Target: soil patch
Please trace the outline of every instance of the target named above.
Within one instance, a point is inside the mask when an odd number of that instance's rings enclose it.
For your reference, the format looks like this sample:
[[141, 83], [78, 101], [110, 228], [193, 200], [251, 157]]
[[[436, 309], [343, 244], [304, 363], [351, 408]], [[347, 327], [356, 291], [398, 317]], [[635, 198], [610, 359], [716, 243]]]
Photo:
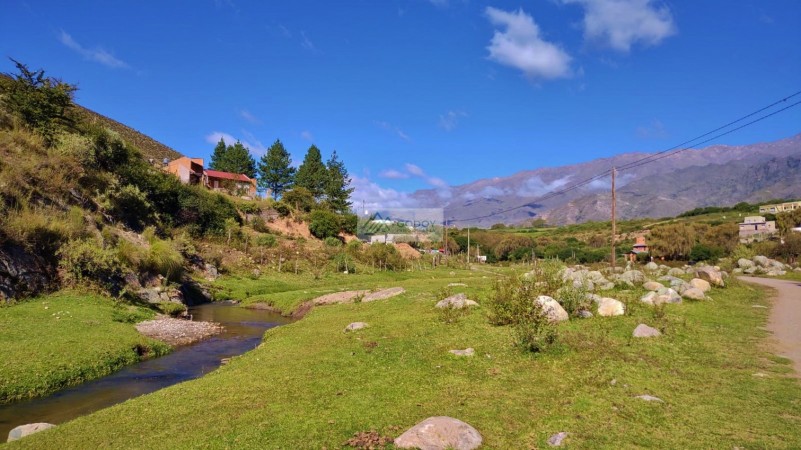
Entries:
[[212, 322], [205, 322], [176, 319], [165, 316], [160, 316], [155, 319], [142, 322], [136, 325], [136, 329], [145, 336], [165, 342], [170, 345], [175, 346], [185, 345], [196, 342], [211, 336], [221, 333], [223, 328], [220, 324]]
[[407, 243], [398, 243], [394, 245], [403, 258], [413, 260], [421, 258], [421, 253], [412, 247]]

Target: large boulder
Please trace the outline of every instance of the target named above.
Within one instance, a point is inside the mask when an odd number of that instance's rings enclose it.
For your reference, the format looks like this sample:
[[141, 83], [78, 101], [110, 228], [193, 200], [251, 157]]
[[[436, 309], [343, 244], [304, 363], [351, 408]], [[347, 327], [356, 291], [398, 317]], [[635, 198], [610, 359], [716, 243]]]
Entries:
[[623, 315], [625, 312], [625, 305], [618, 300], [611, 298], [602, 298], [598, 303], [597, 313], [601, 316], [609, 317]]
[[706, 300], [705, 292], [700, 289], [695, 287], [690, 287], [692, 288], [687, 289], [682, 292], [682, 296], [689, 299], [694, 300]]
[[752, 260], [754, 263], [762, 267], [768, 267], [770, 260], [770, 259], [765, 256], [760, 255], [752, 257]]
[[11, 430], [8, 435], [7, 442], [10, 442], [21, 439], [32, 434], [49, 429], [56, 427], [57, 426], [49, 423], [34, 423], [18, 426]]
[[621, 281], [626, 282], [634, 284], [643, 282], [646, 280], [645, 276], [641, 271], [633, 270], [628, 270], [617, 277]]
[[663, 288], [659, 290], [658, 289], [657, 294], [662, 297], [664, 303], [681, 303], [681, 297], [674, 289], [670, 288]]
[[709, 282], [698, 278], [694, 278], [689, 283], [692, 288], [696, 288], [702, 291], [702, 292], [706, 292], [710, 290], [711, 286]]
[[737, 262], [738, 267], [742, 269], [746, 269], [752, 267], [754, 267], [754, 262], [745, 258], [739, 258]]
[[696, 268], [695, 273], [696, 278], [699, 278], [708, 282], [712, 285], [718, 287], [724, 287], [725, 283], [723, 279], [723, 274], [718, 270], [713, 267], [709, 266], [704, 266]]
[[684, 275], [684, 270], [683, 270], [679, 268], [672, 268], [668, 270], [667, 274], [668, 276], [677, 277]]
[[482, 443], [482, 437], [477, 430], [465, 422], [449, 417], [440, 416], [427, 418], [411, 428], [394, 440], [394, 445], [399, 448], [407, 449], [436, 450], [452, 449], [457, 450], [471, 450], [480, 447]]
[[535, 301], [542, 307], [542, 310], [550, 322], [559, 322], [568, 320], [568, 314], [560, 304], [552, 297], [540, 295]]
[[653, 281], [648, 281], [643, 284], [643, 288], [650, 291], [656, 291], [665, 287], [661, 283]]
[[453, 295], [437, 302], [435, 306], [437, 308], [443, 309], [447, 308], [460, 309], [467, 308], [472, 306], [476, 306], [479, 304], [474, 301], [467, 298], [465, 294], [459, 293], [460, 294]]
[[641, 323], [634, 330], [632, 334], [633, 337], [640, 338], [656, 337], [661, 336], [661, 332], [654, 328]]
[[650, 271], [654, 271], [659, 270], [659, 265], [654, 262], [650, 262], [645, 265], [645, 269], [649, 270]]

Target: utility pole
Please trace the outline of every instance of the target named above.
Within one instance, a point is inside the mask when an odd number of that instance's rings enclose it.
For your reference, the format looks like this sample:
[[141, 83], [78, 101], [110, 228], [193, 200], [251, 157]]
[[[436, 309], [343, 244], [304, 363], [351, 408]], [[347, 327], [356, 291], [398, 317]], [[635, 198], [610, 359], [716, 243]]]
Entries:
[[611, 267], [614, 269], [616, 265], [616, 193], [615, 186], [616, 168], [613, 168], [611, 178], [612, 199], [611, 212], [612, 229], [611, 250]]
[[444, 222], [444, 230], [443, 249], [443, 253], [447, 258], [448, 252], [447, 237], [448, 231], [447, 218]]

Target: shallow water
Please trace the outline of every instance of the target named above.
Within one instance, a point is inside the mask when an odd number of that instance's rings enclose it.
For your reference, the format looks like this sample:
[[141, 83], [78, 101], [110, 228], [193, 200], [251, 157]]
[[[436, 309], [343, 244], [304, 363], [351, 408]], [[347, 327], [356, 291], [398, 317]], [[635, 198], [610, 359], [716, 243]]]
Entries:
[[18, 425], [37, 422], [59, 424], [75, 418], [147, 393], [184, 381], [197, 378], [219, 367], [221, 359], [241, 354], [254, 348], [260, 344], [264, 333], [267, 329], [289, 323], [290, 319], [271, 312], [241, 308], [227, 304], [205, 304], [188, 308], [194, 320], [219, 322], [225, 327], [223, 333], [194, 344], [177, 348], [168, 355], [132, 365], [110, 375], [63, 390], [46, 397], [0, 406], [0, 443], [4, 442], [9, 431]]

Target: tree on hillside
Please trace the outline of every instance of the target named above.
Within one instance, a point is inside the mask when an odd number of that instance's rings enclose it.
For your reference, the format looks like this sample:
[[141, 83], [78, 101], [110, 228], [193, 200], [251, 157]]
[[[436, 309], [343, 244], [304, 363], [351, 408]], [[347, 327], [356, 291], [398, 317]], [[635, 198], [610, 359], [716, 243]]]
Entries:
[[339, 158], [335, 150], [326, 164], [328, 179], [326, 184], [325, 193], [328, 202], [332, 210], [340, 214], [348, 213], [351, 205], [350, 197], [354, 189], [350, 187], [351, 179], [342, 161], [338, 159]]
[[277, 200], [285, 190], [289, 189], [294, 182], [296, 170], [291, 164], [291, 159], [290, 155], [284, 147], [280, 140], [276, 140], [261, 158], [258, 165], [259, 185], [261, 188], [271, 190], [273, 198]]
[[73, 97], [77, 87], [54, 78], [46, 77], [43, 69], [32, 71], [25, 65], [11, 58], [19, 72], [19, 75], [7, 74], [12, 80], [8, 85], [3, 101], [9, 110], [20, 118], [38, 133], [43, 136], [48, 145], [51, 145], [59, 128], [73, 123], [69, 113], [73, 105]]
[[225, 145], [222, 139], [215, 148], [209, 167], [214, 170], [247, 175], [248, 177], [255, 178], [256, 174], [256, 164], [248, 149], [239, 141], [230, 146], [226, 146], [224, 152], [221, 147]]
[[313, 144], [308, 150], [304, 158], [303, 162], [298, 169], [295, 179], [295, 186], [302, 187], [308, 189], [317, 200], [321, 199], [326, 192], [326, 186], [328, 179], [328, 173], [326, 167], [323, 163], [319, 149]]
[[801, 225], [801, 209], [796, 209], [794, 210], [780, 213], [776, 215], [776, 222], [782, 236], [786, 236], [793, 231], [791, 229]]

